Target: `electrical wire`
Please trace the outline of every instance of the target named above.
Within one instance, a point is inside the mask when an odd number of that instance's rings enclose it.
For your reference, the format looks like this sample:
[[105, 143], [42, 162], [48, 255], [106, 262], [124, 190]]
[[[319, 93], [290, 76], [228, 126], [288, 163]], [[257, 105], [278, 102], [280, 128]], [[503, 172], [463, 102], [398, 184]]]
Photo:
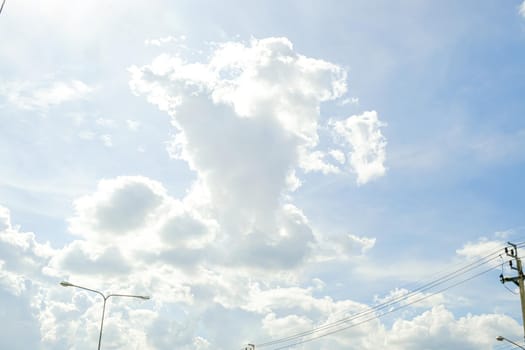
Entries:
[[359, 318], [394, 305], [415, 295], [442, 284], [460, 275], [468, 272], [476, 268], [493, 260], [498, 257], [489, 258], [496, 253], [492, 253], [484, 257], [457, 270], [447, 274], [420, 287], [415, 289], [408, 293], [394, 298], [351, 316], [316, 328], [308, 331], [298, 333], [291, 336], [256, 345], [259, 347], [263, 347], [291, 340], [295, 338], [302, 337], [330, 328], [332, 328], [348, 322], [357, 318]]
[[510, 344], [503, 344], [493, 348], [493, 350], [513, 350], [518, 348], [514, 345]]
[[[493, 349], [496, 350], [504, 350], [516, 349], [520, 348], [515, 345], [514, 344], [505, 342], [504, 344], [500, 344]], [[524, 346], [522, 341], [513, 341], [517, 344], [521, 346]]]
[[[435, 282], [437, 277], [435, 276], [442, 276], [441, 278], [445, 277], [445, 275], [449, 275], [451, 270], [455, 271], [459, 269], [465, 268], [465, 261], [460, 261], [462, 262], [457, 262], [432, 273], [433, 278], [428, 277], [424, 278], [421, 278], [416, 281], [406, 283], [396, 288], [397, 289], [406, 290], [408, 293], [398, 296], [402, 298], [404, 297], [412, 292], [416, 292], [432, 282]], [[478, 263], [482, 260], [500, 251], [501, 248], [497, 248], [499, 249], [473, 262], [473, 264]], [[332, 316], [344, 313], [350, 310], [342, 310], [336, 312], [332, 314]], [[389, 302], [393, 302], [393, 298], [386, 301]], [[411, 286], [414, 286], [418, 288], [411, 289]], [[501, 267], [503, 273], [503, 262]], [[503, 260], [500, 253], [499, 257]]]
[[420, 298], [399, 306], [399, 307], [391, 309], [379, 315], [374, 315], [366, 319], [350, 325], [330, 331], [314, 337], [306, 339], [293, 343], [285, 345], [281, 347], [275, 348], [272, 350], [280, 350], [284, 349], [316, 340], [357, 326], [373, 320], [378, 319], [388, 314], [392, 313], [429, 298], [435, 295], [457, 286], [480, 276], [495, 269], [492, 267], [466, 279], [462, 280], [447, 287], [439, 290], [433, 293], [431, 293]]
[[[420, 293], [444, 284], [469, 272], [491, 262], [499, 257], [501, 248], [489, 254], [450, 273], [448, 273], [420, 287], [413, 290], [408, 293], [392, 299], [361, 312], [334, 322], [326, 324], [308, 331], [301, 332], [290, 336], [258, 344], [258, 348], [285, 343], [289, 343], [301, 338], [308, 336], [312, 336], [316, 333], [325, 332], [323, 334], [295, 343], [277, 349], [283, 349], [290, 346], [301, 344], [307, 341], [311, 341], [346, 329], [380, 317], [428, 298], [436, 294], [444, 291], [494, 269], [493, 267], [471, 277], [441, 289], [440, 291], [429, 294], [406, 304], [395, 306], [395, 305], [414, 297]], [[353, 325], [338, 328], [350, 322], [374, 313], [374, 315]], [[394, 307], [378, 316], [375, 313], [389, 307]], [[518, 245], [521, 247], [524, 243], [519, 243]]]
[[[465, 267], [431, 282], [406, 294], [397, 297], [375, 306], [362, 312], [360, 312], [349, 317], [315, 328], [315, 329], [303, 332], [284, 338], [260, 344], [258, 344], [258, 347], [263, 347], [289, 341], [306, 336], [311, 335], [316, 332], [318, 332], [339, 326], [340, 325], [384, 309], [409, 299], [409, 298], [438, 285], [442, 284], [456, 277], [458, 273], [468, 267], [468, 269], [462, 272], [462, 274], [482, 265], [474, 266], [469, 268], [470, 264]], [[483, 262], [483, 264], [487, 263], [491, 260]]]

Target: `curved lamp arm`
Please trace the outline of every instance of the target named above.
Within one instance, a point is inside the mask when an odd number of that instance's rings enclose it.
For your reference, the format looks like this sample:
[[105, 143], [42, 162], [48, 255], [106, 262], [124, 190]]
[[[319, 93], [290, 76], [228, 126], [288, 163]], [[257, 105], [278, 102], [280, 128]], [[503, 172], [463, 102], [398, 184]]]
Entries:
[[502, 336], [498, 336], [497, 335], [496, 340], [501, 341], [506, 341], [512, 344], [521, 349], [524, 349], [525, 350], [525, 347], [522, 346]]
[[92, 289], [76, 285], [66, 281], [62, 281], [61, 283], [60, 281], [60, 285], [64, 287], [75, 287], [81, 289], [82, 289], [96, 293], [100, 295], [105, 299], [106, 299], [106, 297], [102, 292]]

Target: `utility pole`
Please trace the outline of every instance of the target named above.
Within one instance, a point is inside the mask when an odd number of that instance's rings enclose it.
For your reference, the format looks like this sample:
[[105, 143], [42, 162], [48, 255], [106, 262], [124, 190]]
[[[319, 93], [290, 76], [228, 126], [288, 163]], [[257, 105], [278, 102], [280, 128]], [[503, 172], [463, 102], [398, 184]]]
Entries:
[[[524, 277], [521, 259], [519, 258], [517, 245], [510, 242], [508, 242], [510, 247], [505, 247], [505, 254], [513, 259], [509, 261], [509, 265], [511, 269], [516, 270], [518, 275], [513, 277], [506, 277], [500, 274], [500, 283], [512, 282], [518, 286], [520, 291], [520, 296], [522, 316], [522, 321], [524, 332], [524, 341], [525, 339], [525, 298]], [[514, 259], [516, 266], [512, 263]]]

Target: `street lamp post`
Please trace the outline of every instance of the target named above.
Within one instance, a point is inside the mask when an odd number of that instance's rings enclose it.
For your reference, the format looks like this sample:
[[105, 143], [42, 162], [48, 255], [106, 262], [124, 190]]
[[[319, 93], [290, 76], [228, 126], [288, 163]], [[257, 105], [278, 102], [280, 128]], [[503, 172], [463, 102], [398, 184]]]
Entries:
[[525, 347], [522, 346], [502, 336], [498, 336], [497, 335], [496, 340], [501, 341], [506, 341], [512, 344], [521, 349], [524, 349], [525, 350]]
[[103, 299], [103, 308], [101, 321], [99, 337], [98, 344], [98, 350], [100, 350], [101, 344], [101, 340], [104, 322], [105, 310], [107, 300], [111, 297], [126, 297], [137, 298], [147, 300], [151, 298], [148, 296], [133, 295], [123, 294], [111, 294], [105, 295], [100, 291], [84, 287], [73, 284], [66, 281], [63, 281], [59, 283], [64, 287], [74, 287], [92, 292], [99, 294]]

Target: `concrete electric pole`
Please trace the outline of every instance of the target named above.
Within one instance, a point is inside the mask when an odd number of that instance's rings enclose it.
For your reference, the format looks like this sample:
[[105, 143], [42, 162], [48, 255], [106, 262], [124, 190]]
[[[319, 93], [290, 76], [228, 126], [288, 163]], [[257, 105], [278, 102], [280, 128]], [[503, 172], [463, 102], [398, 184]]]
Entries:
[[[500, 279], [501, 283], [512, 282], [519, 287], [520, 295], [521, 306], [522, 316], [522, 321], [524, 332], [524, 341], [525, 339], [525, 298], [524, 277], [521, 259], [519, 258], [517, 245], [509, 242], [508, 241], [509, 247], [505, 247], [505, 253], [507, 256], [513, 258], [509, 261], [509, 265], [511, 269], [516, 270], [518, 275], [513, 277], [506, 277], [501, 274]], [[513, 259], [516, 262], [514, 267]]]

